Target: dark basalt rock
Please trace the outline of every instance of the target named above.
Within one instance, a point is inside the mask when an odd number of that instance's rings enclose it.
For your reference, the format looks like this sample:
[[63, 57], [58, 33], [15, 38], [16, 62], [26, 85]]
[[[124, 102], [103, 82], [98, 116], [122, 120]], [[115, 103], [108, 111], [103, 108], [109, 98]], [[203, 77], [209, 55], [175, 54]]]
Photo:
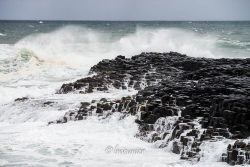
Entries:
[[18, 98], [13, 101], [17, 102], [19, 102], [17, 101], [21, 102], [25, 101], [29, 99], [28, 97], [21, 97], [23, 98]]
[[226, 162], [231, 165], [235, 165], [250, 164], [250, 143], [247, 143], [241, 140], [237, 140], [233, 145], [229, 144], [227, 148], [227, 153], [223, 153], [221, 158], [222, 160], [222, 161]]
[[48, 101], [46, 102], [44, 102], [43, 105], [44, 107], [49, 106], [55, 103], [56, 102]]
[[[133, 88], [140, 91], [132, 97], [124, 97], [118, 101], [101, 100], [90, 104], [82, 103], [80, 109], [75, 111], [71, 111], [62, 118], [55, 122], [60, 123], [64, 123], [70, 120], [81, 120], [94, 113], [104, 118], [114, 112], [121, 112], [125, 115], [130, 114], [139, 116], [136, 121], [139, 125], [139, 132], [136, 136], [147, 141], [161, 143], [160, 147], [164, 147], [171, 143], [173, 144], [173, 152], [181, 155], [181, 159], [194, 160], [200, 160], [200, 144], [204, 141], [216, 141], [225, 138], [238, 139], [250, 137], [250, 59], [218, 59], [196, 58], [186, 56], [175, 52], [165, 53], [153, 53], [149, 52], [134, 56], [129, 59], [122, 56], [118, 56], [112, 60], [103, 60], [91, 68], [90, 74], [96, 74], [91, 77], [80, 79], [72, 83], [64, 84], [57, 93], [67, 93], [71, 92], [80, 93], [90, 93], [94, 91], [107, 91], [111, 88], [122, 89], [128, 89]], [[242, 164], [238, 162], [247, 163], [240, 158], [235, 158], [235, 150], [233, 150], [229, 157], [223, 156], [231, 164]]]

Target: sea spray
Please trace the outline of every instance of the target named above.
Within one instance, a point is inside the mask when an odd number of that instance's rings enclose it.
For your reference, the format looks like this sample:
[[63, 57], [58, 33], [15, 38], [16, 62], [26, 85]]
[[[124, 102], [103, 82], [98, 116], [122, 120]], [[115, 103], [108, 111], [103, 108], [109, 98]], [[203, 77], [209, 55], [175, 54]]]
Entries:
[[[89, 102], [105, 98], [111, 101], [136, 94], [137, 91], [110, 89], [106, 92], [95, 92], [88, 94], [77, 94], [73, 92], [66, 94], [55, 94], [63, 83], [69, 83], [86, 76], [91, 66], [105, 58], [111, 59], [120, 54], [130, 57], [143, 51], [178, 51], [191, 56], [216, 57], [246, 57], [247, 53], [243, 54], [239, 51], [245, 52], [244, 48], [248, 46], [247, 40], [244, 44], [241, 40], [233, 42], [231, 36], [226, 39], [221, 40], [219, 35], [214, 31], [210, 33], [208, 22], [206, 29], [202, 26], [194, 32], [188, 28], [176, 25], [167, 27], [161, 26], [151, 28], [140, 26], [134, 31], [128, 31], [122, 26], [114, 28], [115, 24], [111, 23], [107, 27], [112, 31], [104, 31], [102, 24], [100, 29], [81, 25], [75, 26], [68, 26], [51, 31], [50, 22], [44, 22], [40, 27], [31, 22], [24, 26], [16, 32], [12, 29], [6, 29], [7, 36], [0, 36], [1, 43], [0, 48], [0, 71], [1, 75], [0, 88], [0, 143], [0, 166], [10, 165], [15, 166], [27, 166], [31, 165], [40, 166], [108, 166], [138, 166], [142, 164], [146, 166], [197, 167], [218, 167], [229, 166], [223, 162], [219, 162], [221, 154], [226, 152], [227, 145], [234, 142], [230, 140], [224, 140], [216, 142], [205, 142], [201, 147], [201, 153], [202, 157], [199, 163], [194, 164], [186, 161], [180, 161], [180, 156], [172, 153], [172, 144], [170, 143], [168, 148], [158, 148], [160, 139], [153, 145], [134, 137], [138, 132], [138, 125], [134, 122], [139, 117], [129, 115], [125, 117], [120, 113], [109, 115], [107, 119], [94, 115], [82, 121], [70, 121], [64, 124], [47, 125], [49, 121], [63, 117], [67, 112], [78, 111], [81, 102]], [[105, 148], [116, 145], [127, 148], [141, 148], [146, 150], [141, 154], [126, 155], [122, 154], [106, 154]], [[27, 96], [28, 100], [14, 102], [14, 98]], [[28, 36], [20, 38], [24, 31], [28, 31]], [[191, 26], [199, 26], [200, 23], [187, 23]], [[143, 105], [135, 110], [137, 112], [144, 109]], [[46, 33], [40, 30], [45, 27], [49, 29]], [[171, 126], [176, 121], [167, 119]], [[124, 86], [129, 87], [129, 79]], [[217, 23], [212, 24], [212, 28], [216, 27]], [[246, 34], [241, 37], [250, 38]], [[7, 41], [15, 41], [13, 45]], [[22, 53], [26, 54], [22, 60]], [[205, 30], [205, 34], [199, 33]], [[223, 52], [217, 52], [218, 48]], [[234, 48], [232, 53], [230, 48]], [[228, 48], [231, 52], [226, 52]]]

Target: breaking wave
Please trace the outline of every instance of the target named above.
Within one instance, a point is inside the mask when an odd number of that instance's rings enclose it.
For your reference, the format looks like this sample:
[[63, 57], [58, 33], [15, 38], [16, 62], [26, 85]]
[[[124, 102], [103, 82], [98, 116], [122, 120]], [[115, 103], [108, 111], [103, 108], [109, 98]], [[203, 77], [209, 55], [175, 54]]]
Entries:
[[34, 52], [41, 59], [57, 61], [64, 61], [68, 63], [78, 64], [82, 60], [87, 61], [84, 59], [99, 59], [95, 61], [105, 58], [111, 58], [119, 54], [130, 56], [144, 52], [162, 52], [175, 51], [195, 57], [215, 57], [213, 52], [216, 42], [216, 38], [207, 36], [198, 35], [190, 31], [174, 28], [163, 28], [153, 29], [137, 28], [134, 33], [126, 34], [118, 38], [113, 37], [112, 33], [104, 32], [99, 32], [96, 30], [74, 26], [67, 26], [52, 32], [32, 35], [26, 37], [15, 44], [15, 48], [25, 48]]
[[[52, 83], [58, 86], [64, 82], [68, 82], [87, 75], [90, 67], [97, 63], [103, 59], [111, 59], [120, 54], [128, 57], [145, 52], [165, 52], [174, 51], [196, 57], [210, 57], [215, 58], [220, 57], [215, 53], [216, 43], [217, 39], [213, 36], [202, 35], [191, 31], [175, 28], [156, 28], [154, 29], [138, 27], [134, 32], [123, 34], [116, 36], [113, 32], [101, 31], [79, 26], [65, 26], [54, 31], [46, 33], [36, 33], [25, 37], [13, 45], [4, 44], [0, 45], [0, 82], [4, 87], [0, 89], [1, 94], [7, 90], [17, 87], [22, 88], [29, 88], [24, 95], [28, 95], [33, 92], [32, 88], [36, 90], [42, 88], [50, 88]], [[12, 99], [13, 95], [8, 96]], [[9, 86], [12, 82], [12, 87]]]
[[[133, 32], [116, 36], [113, 33], [100, 31], [78, 26], [66, 26], [48, 33], [40, 33], [32, 34], [22, 39], [13, 45], [1, 45], [0, 50], [1, 59], [0, 62], [0, 83], [3, 83], [0, 87], [0, 94], [6, 95], [6, 91], [12, 93], [3, 99], [13, 99], [11, 98], [27, 95], [33, 95], [35, 91], [39, 95], [48, 90], [58, 87], [64, 82], [68, 82], [87, 75], [90, 67], [102, 60], [107, 58], [109, 59], [121, 54], [128, 57], [145, 52], [162, 52], [175, 51], [196, 57], [215, 57], [213, 51], [216, 41], [214, 37], [203, 36], [193, 32], [181, 29], [173, 28], [164, 28], [148, 29], [139, 27]], [[19, 89], [24, 89], [21, 94], [15, 92], [15, 87], [19, 87]], [[42, 88], [40, 93], [37, 92]]]

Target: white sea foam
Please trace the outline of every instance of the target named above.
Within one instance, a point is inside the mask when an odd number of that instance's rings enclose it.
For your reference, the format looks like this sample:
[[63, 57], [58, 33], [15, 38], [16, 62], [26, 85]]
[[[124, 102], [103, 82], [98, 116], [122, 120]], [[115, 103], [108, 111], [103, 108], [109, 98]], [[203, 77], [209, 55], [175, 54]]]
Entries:
[[[225, 152], [227, 144], [232, 143], [232, 141], [212, 142], [205, 143], [202, 157], [200, 162], [196, 163], [180, 160], [179, 155], [174, 154], [167, 150], [155, 148], [149, 143], [144, 142], [134, 137], [137, 130], [137, 126], [134, 121], [134, 117], [130, 116], [121, 121], [118, 113], [113, 115], [110, 119], [101, 121], [95, 116], [83, 121], [71, 122], [63, 124], [47, 126], [42, 122], [29, 122], [12, 124], [8, 123], [0, 123], [0, 142], [1, 146], [0, 161], [1, 166], [7, 165], [18, 166], [65, 166], [92, 166], [96, 167], [100, 166], [104, 167], [109, 166], [129, 166], [134, 167], [138, 166], [175, 167], [183, 167], [181, 166], [194, 167], [222, 167], [230, 166], [225, 163], [219, 162], [221, 153]], [[106, 148], [111, 146], [115, 147], [117, 146], [129, 149], [137, 148], [144, 149], [143, 154], [116, 154], [113, 152], [107, 152]]]
[[137, 28], [136, 33], [128, 34], [119, 38], [112, 39], [112, 34], [99, 32], [98, 31], [76, 26], [67, 26], [50, 33], [43, 33], [29, 36], [19, 41], [15, 46], [18, 48], [25, 48], [34, 52], [40, 58], [48, 61], [57, 62], [63, 62], [67, 64], [78, 64], [82, 60], [91, 64], [97, 62], [101, 59], [106, 58], [112, 58], [117, 55], [121, 54], [131, 56], [146, 51], [163, 52], [176, 51], [190, 56], [201, 57], [216, 57], [213, 51], [216, 42], [216, 38], [209, 36], [204, 36], [196, 34], [190, 31], [174, 28], [165, 28], [153, 29]]

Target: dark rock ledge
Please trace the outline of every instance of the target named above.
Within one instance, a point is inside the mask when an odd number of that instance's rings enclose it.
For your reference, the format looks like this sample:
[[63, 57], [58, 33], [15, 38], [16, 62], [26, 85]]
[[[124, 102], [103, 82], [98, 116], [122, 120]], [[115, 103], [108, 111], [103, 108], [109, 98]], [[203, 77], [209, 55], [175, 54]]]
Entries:
[[[63, 84], [58, 93], [66, 94], [70, 92], [79, 93], [90, 93], [94, 91], [108, 91], [110, 88], [123, 89], [133, 88], [139, 91], [136, 95], [125, 97], [119, 100], [113, 101], [102, 99], [97, 102], [93, 101], [92, 103], [82, 102], [80, 109], [66, 113], [64, 117], [58, 120], [48, 123], [64, 123], [70, 120], [82, 120], [91, 115], [97, 115], [101, 118], [107, 117], [114, 112], [121, 112], [125, 116], [129, 114], [137, 115], [136, 123], [139, 125], [139, 131], [137, 137], [150, 142], [155, 142], [160, 147], [165, 147], [171, 143], [173, 152], [180, 155], [181, 159], [192, 160], [200, 160], [201, 143], [221, 140], [225, 138], [235, 139], [244, 139], [250, 136], [250, 59], [217, 59], [195, 58], [173, 52], [169, 53], [143, 53], [128, 59], [123, 56], [118, 56], [113, 60], [103, 60], [91, 68], [90, 74], [94, 74], [92, 77], [84, 78], [68, 84]], [[237, 140], [233, 145], [229, 145], [226, 153], [222, 155], [221, 160], [233, 165], [236, 164], [250, 164], [250, 143], [247, 143], [242, 140]]]

